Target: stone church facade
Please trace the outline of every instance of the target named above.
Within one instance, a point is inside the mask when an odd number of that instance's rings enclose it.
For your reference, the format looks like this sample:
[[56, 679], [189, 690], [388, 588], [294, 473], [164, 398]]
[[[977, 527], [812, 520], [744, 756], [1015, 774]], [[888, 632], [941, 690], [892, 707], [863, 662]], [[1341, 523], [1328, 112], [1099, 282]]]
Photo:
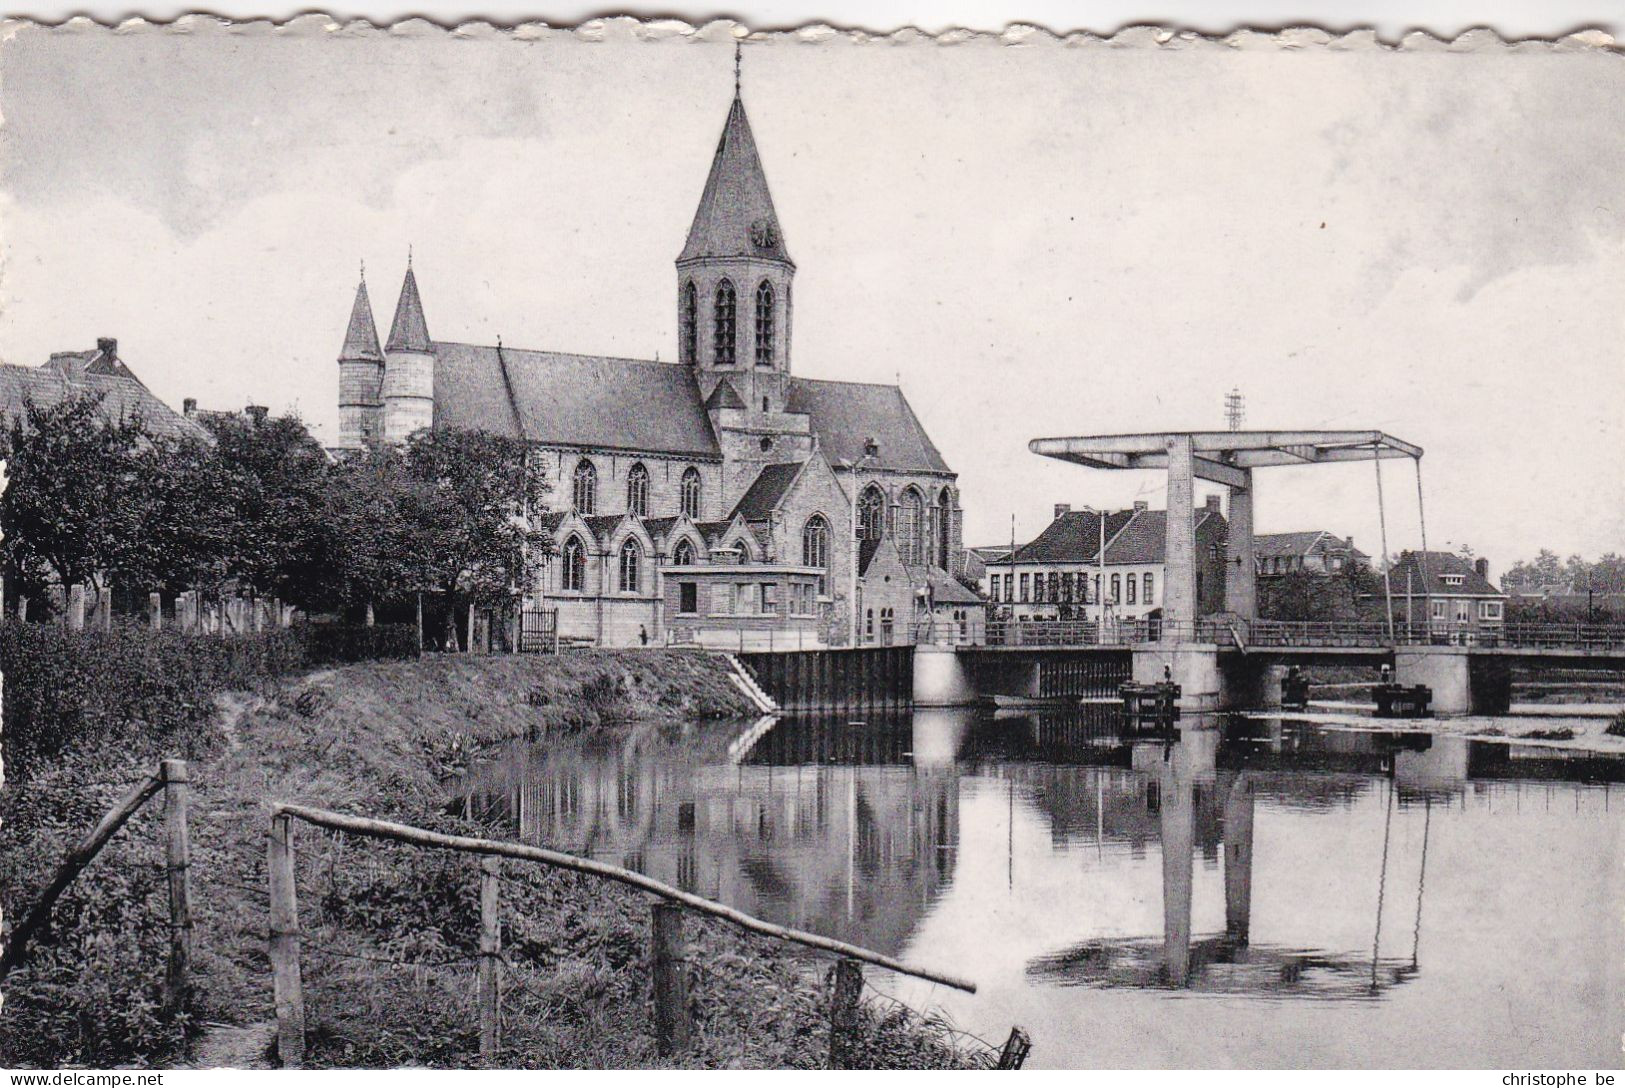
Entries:
[[741, 98], [736, 91], [676, 271], [679, 342], [675, 363], [436, 341], [430, 336], [415, 273], [409, 264], [388, 337], [380, 349], [365, 282], [359, 285], [339, 362], [340, 450], [402, 441], [420, 427], [447, 425], [508, 435], [529, 442], [553, 481], [552, 511], [540, 518], [556, 541], [542, 583], [525, 594], [527, 607], [557, 608], [561, 635], [612, 646], [685, 640], [718, 645], [850, 645], [855, 616], [861, 643], [909, 642], [927, 619], [980, 611], [980, 599], [952, 576], [964, 569], [958, 481], [897, 385], [811, 380], [791, 372], [794, 271]]

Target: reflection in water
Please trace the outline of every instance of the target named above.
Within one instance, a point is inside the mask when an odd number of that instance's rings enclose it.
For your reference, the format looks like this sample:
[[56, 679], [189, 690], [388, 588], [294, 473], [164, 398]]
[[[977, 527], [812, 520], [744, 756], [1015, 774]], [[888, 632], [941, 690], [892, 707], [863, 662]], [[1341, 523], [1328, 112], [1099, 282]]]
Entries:
[[[982, 996], [953, 1010], [991, 1032], [1026, 1022], [1045, 1064], [1208, 1064], [1210, 1052], [1184, 1049], [1178, 1032], [1157, 1038], [1161, 1050], [1113, 1051], [1116, 1036], [1082, 1035], [1069, 1024], [1123, 1015], [1122, 1038], [1171, 1013], [1130, 1000], [1207, 997], [1189, 1038], [1235, 1020], [1247, 1041], [1239, 1064], [1301, 1064], [1315, 1059], [1356, 1064], [1484, 1064], [1504, 1041], [1507, 1010], [1538, 1020], [1541, 1004], [1519, 1011], [1514, 990], [1580, 1021], [1616, 1004], [1621, 988], [1607, 922], [1619, 826], [1606, 787], [1625, 776], [1625, 761], [1546, 747], [1497, 744], [1422, 733], [1335, 730], [1287, 720], [1187, 719], [1165, 730], [1130, 727], [1109, 704], [1065, 714], [1016, 715], [935, 711], [864, 723], [818, 717], [638, 734], [618, 744], [567, 739], [520, 746], [469, 773], [464, 793], [474, 813], [511, 822], [522, 838], [620, 863], [759, 916], [939, 966], [953, 966], [985, 982]], [[1359, 1033], [1328, 1051], [1339, 1034], [1307, 1013], [1315, 1007], [1384, 1007], [1413, 992], [1393, 1015], [1398, 1040]], [[1532, 931], [1519, 903], [1494, 907], [1503, 888], [1564, 886], [1588, 852], [1597, 865], [1569, 893], [1544, 900], [1540, 924], [1567, 941]], [[1530, 1044], [1571, 1065], [1593, 1055], [1564, 1033], [1543, 1033]], [[1298, 1018], [1252, 1025], [1247, 1007], [1300, 1008]], [[1448, 1016], [1450, 1029], [1414, 1027], [1429, 1016]], [[1445, 905], [1423, 912], [1432, 885]], [[908, 994], [922, 1001], [956, 1000], [937, 993]]]

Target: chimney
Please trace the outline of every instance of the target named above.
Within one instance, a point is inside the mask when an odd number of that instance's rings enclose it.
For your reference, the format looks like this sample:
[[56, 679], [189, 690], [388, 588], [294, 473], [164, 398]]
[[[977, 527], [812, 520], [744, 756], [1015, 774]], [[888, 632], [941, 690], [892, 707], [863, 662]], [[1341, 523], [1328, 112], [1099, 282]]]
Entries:
[[1058, 519], [1070, 512], [1072, 508], [1070, 504], [1064, 503], [1056, 503], [1054, 506], [1054, 518]]
[[1135, 500], [1133, 504], [1133, 509], [1136, 513], [1148, 511], [1148, 502], [1144, 500]]
[[117, 358], [117, 348], [118, 346], [116, 338], [98, 338], [97, 343], [98, 349], [102, 356], [110, 360]]
[[1480, 577], [1488, 581], [1489, 575], [1489, 566], [1487, 558], [1479, 557], [1474, 561], [1474, 569]]
[[268, 406], [250, 404], [245, 407], [245, 415], [257, 424], [263, 424], [268, 416]]
[[196, 417], [198, 402], [196, 397], [187, 397], [183, 399], [183, 414], [185, 418], [192, 419]]

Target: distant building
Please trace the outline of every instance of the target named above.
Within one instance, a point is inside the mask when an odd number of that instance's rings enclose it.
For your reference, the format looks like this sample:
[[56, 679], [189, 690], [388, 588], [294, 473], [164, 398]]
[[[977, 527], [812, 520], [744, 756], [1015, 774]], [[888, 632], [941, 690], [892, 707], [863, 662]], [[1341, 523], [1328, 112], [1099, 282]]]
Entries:
[[1341, 538], [1325, 530], [1255, 535], [1254, 542], [1256, 572], [1259, 578], [1278, 577], [1297, 572], [1328, 574], [1339, 573], [1352, 564], [1369, 563], [1370, 557], [1355, 547], [1352, 537]]
[[77, 396], [99, 395], [101, 415], [110, 421], [139, 417], [150, 431], [156, 434], [212, 441], [203, 427], [179, 414], [149, 391], [132, 370], [119, 358], [117, 339], [100, 338], [95, 349], [72, 352], [54, 352], [43, 366], [0, 365], [0, 414], [10, 419], [25, 418], [27, 403], [49, 408]]
[[[989, 557], [983, 590], [998, 616], [1020, 620], [1099, 619], [1103, 598], [1113, 620], [1141, 619], [1160, 612], [1164, 579], [1166, 512], [1137, 501], [1132, 509], [1106, 513], [1104, 571], [1100, 558], [1101, 515], [1057, 503], [1053, 522], [1031, 542], [1003, 551], [1003, 558]], [[1193, 529], [1196, 545], [1198, 615], [1210, 615], [1224, 610], [1227, 525], [1214, 495], [1196, 513]]]
[[1433, 551], [1425, 552], [1403, 552], [1388, 574], [1388, 590], [1378, 590], [1379, 596], [1391, 589], [1396, 624], [1415, 630], [1424, 626], [1434, 642], [1467, 643], [1498, 635], [1504, 624], [1507, 595], [1490, 583], [1487, 559], [1470, 560], [1454, 553]]

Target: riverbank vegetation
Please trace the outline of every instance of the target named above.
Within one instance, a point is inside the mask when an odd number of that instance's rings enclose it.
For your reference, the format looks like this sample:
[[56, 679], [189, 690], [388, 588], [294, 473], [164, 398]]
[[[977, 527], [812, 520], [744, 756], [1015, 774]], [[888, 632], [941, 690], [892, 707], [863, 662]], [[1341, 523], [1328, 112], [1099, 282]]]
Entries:
[[[0, 1060], [9, 1066], [140, 1065], [178, 1061], [218, 1023], [261, 1028], [273, 1021], [266, 950], [265, 802], [282, 799], [466, 834], [514, 835], [452, 812], [443, 776], [504, 741], [572, 732], [631, 747], [647, 735], [692, 732], [698, 744], [723, 744], [749, 709], [719, 659], [691, 651], [580, 652], [551, 658], [442, 656], [296, 673], [219, 695], [213, 713], [187, 714], [163, 730], [132, 730], [110, 745], [85, 732], [4, 792], [0, 850], [7, 918], [24, 909], [66, 847], [163, 754], [193, 759], [191, 813], [195, 999], [190, 1017], [168, 1018], [161, 1012], [165, 917], [156, 807], [145, 809], [63, 897], [54, 924], [29, 962], [6, 980], [7, 1015], [0, 1019]], [[299, 828], [296, 853], [309, 1025], [308, 1064], [479, 1066], [473, 979], [478, 930], [477, 867], [466, 858]], [[497, 1064], [512, 1067], [625, 1067], [659, 1065], [650, 1031], [647, 898], [629, 889], [541, 867], [504, 863], [504, 1044]], [[827, 1005], [820, 961], [714, 920], [689, 919], [687, 929], [696, 1030], [693, 1048], [672, 1065], [815, 1067], [828, 1057]], [[856, 1048], [859, 1063], [887, 1067], [950, 1067], [980, 1064], [984, 1053], [959, 1047], [945, 1025], [873, 1001], [865, 1007]]]

